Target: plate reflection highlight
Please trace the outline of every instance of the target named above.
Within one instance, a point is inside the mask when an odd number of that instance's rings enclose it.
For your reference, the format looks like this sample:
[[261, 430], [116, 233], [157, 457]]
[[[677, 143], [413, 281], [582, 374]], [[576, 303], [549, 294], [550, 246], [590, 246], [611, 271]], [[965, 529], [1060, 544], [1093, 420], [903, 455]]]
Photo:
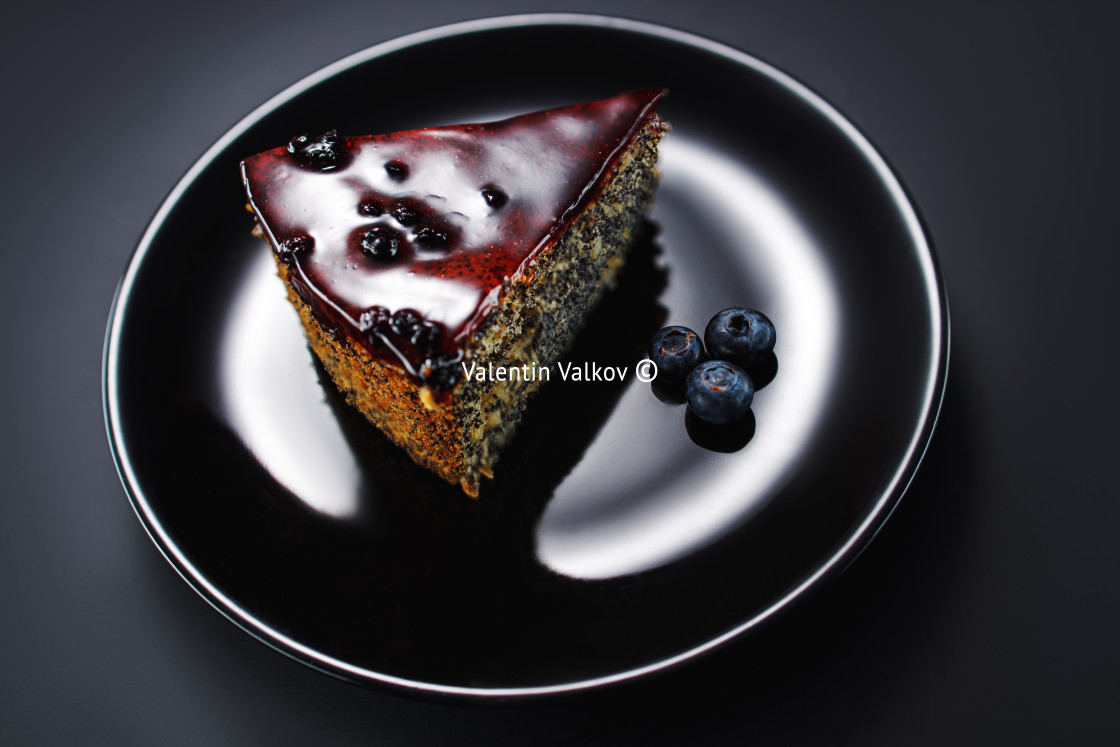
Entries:
[[222, 409], [234, 432], [238, 433], [247, 449], [277, 481], [314, 510], [336, 518], [350, 518], [358, 513], [363, 487], [362, 471], [324, 395], [298, 317], [286, 298], [283, 284], [276, 276], [273, 260], [262, 240], [260, 258], [254, 262], [230, 312], [220, 347]]

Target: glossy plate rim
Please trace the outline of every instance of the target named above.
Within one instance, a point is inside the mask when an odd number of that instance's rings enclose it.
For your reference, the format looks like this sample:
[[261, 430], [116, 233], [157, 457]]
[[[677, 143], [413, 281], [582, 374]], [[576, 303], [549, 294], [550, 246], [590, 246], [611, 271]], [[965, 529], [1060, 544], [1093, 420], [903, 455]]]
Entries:
[[[570, 693], [623, 682], [678, 666], [736, 639], [786, 608], [812, 588], [843, 570], [859, 555], [884, 525], [917, 473], [937, 423], [948, 377], [950, 333], [948, 297], [927, 228], [898, 176], [866, 136], [826, 100], [798, 80], [773, 65], [726, 44], [692, 33], [659, 24], [611, 16], [568, 13], [534, 13], [470, 20], [416, 32], [369, 47], [319, 69], [261, 104], [213, 143], [174, 186], [149, 223], [130, 258], [113, 299], [103, 347], [102, 396], [107, 437], [118, 475], [137, 517], [160, 552], [190, 587], [226, 618], [261, 642], [309, 667], [351, 682], [386, 685], [400, 692], [472, 699], [509, 699]], [[131, 291], [142, 263], [173, 207], [210, 162], [240, 135], [287, 101], [343, 71], [412, 46], [480, 32], [555, 25], [610, 29], [694, 47], [748, 68], [776, 82], [832, 123], [859, 152], [882, 180], [913, 241], [931, 308], [931, 363], [923, 396], [922, 415], [896, 471], [867, 516], [839, 548], [793, 589], [739, 625], [693, 648], [645, 665], [603, 676], [548, 686], [485, 688], [446, 685], [407, 679], [363, 668], [324, 654], [264, 624], [222, 592], [195, 567], [167, 533], [147, 499], [136, 476], [121, 429], [118, 370], [120, 335]]]

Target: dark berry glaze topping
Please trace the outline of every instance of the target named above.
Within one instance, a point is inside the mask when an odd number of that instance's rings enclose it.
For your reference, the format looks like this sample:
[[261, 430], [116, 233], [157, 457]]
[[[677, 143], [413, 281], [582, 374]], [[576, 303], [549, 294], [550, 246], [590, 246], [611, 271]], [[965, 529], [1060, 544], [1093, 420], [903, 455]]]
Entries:
[[533, 113], [497, 122], [430, 128], [377, 136], [299, 135], [288, 145], [243, 160], [242, 176], [253, 211], [287, 269], [292, 286], [324, 326], [362, 345], [375, 357], [399, 361], [413, 376], [441, 390], [453, 386], [465, 345], [497, 305], [503, 287], [530, 272], [533, 259], [551, 243], [597, 192], [605, 176], [665, 93], [664, 89], [640, 89], [599, 101]]

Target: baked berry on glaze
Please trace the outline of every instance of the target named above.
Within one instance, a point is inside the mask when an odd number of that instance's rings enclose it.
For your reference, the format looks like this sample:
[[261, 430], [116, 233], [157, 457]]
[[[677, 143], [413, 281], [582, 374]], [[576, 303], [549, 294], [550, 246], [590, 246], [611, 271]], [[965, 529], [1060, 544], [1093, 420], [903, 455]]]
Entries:
[[358, 213], [363, 216], [374, 217], [382, 215], [383, 210], [375, 199], [366, 199], [359, 203], [358, 208]]
[[505, 205], [508, 200], [508, 196], [499, 187], [490, 186], [483, 189], [481, 193], [487, 204], [490, 208], [498, 209]]
[[393, 259], [399, 254], [401, 237], [399, 233], [393, 229], [382, 226], [375, 226], [361, 233], [360, 242], [362, 252], [368, 257], [383, 261]]
[[697, 417], [706, 422], [717, 424], [731, 423], [745, 416], [749, 411], [754, 398], [755, 388], [750, 376], [738, 366], [723, 360], [709, 360], [696, 366], [687, 377], [685, 383], [686, 400], [690, 411]]
[[445, 247], [448, 243], [448, 236], [446, 232], [429, 227], [423, 227], [416, 232], [414, 237], [417, 243], [426, 248], [432, 249]]
[[320, 171], [329, 171], [341, 165], [343, 155], [339, 137], [337, 131], [333, 129], [314, 137], [308, 134], [297, 135], [291, 139], [288, 145], [288, 151], [295, 156], [299, 164], [310, 169]]
[[670, 326], [658, 330], [653, 336], [648, 347], [648, 357], [657, 365], [658, 377], [664, 377], [671, 380], [682, 380], [695, 366], [706, 358], [704, 346], [698, 333], [686, 327], [680, 326]]
[[359, 318], [359, 329], [363, 332], [380, 332], [388, 329], [390, 324], [391, 314], [387, 308], [379, 305], [375, 305], [361, 314]]
[[394, 333], [403, 337], [410, 338], [416, 329], [424, 320], [423, 316], [417, 311], [409, 308], [405, 308], [394, 312], [390, 318], [390, 327]]
[[400, 161], [395, 160], [385, 164], [386, 173], [395, 181], [403, 181], [408, 178], [409, 170], [407, 165]]
[[429, 352], [437, 349], [441, 340], [442, 330], [439, 325], [427, 320], [423, 320], [413, 330], [410, 340], [418, 349]]
[[286, 239], [278, 244], [278, 254], [293, 254], [297, 252], [301, 252], [310, 251], [314, 245], [314, 240], [305, 235], [297, 234]]
[[704, 339], [711, 358], [726, 360], [742, 365], [760, 361], [773, 350], [776, 339], [774, 324], [762, 313], [753, 309], [736, 307], [723, 310], [716, 314], [706, 326]]
[[419, 215], [417, 211], [404, 204], [399, 204], [392, 209], [391, 213], [396, 220], [403, 226], [411, 226], [416, 224], [419, 220]]

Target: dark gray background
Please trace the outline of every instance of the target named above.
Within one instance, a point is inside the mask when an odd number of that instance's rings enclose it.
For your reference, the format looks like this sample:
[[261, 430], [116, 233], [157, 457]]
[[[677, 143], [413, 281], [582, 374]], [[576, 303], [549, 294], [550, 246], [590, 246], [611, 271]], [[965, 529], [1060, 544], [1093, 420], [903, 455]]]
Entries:
[[159, 555], [133, 514], [113, 467], [104, 431], [100, 387], [102, 340], [115, 286], [141, 233], [169, 189], [210, 143], [258, 104], [308, 73], [353, 51], [424, 27], [527, 9], [513, 2], [364, 4], [334, 0], [239, 4], [208, 0], [181, 6], [28, 3], [6, 12], [0, 27], [4, 116], [0, 117], [5, 279], [0, 539], [0, 744], [103, 743], [229, 744], [348, 743], [582, 744], [750, 741], [783, 744], [1118, 744], [1120, 692], [1120, 554], [1115, 539], [1120, 521], [1115, 478], [1118, 352], [1113, 309], [1119, 268], [1116, 210], [1120, 201], [1119, 6], [1105, 3], [944, 3], [913, 5], [816, 2], [568, 2], [533, 9], [605, 12], [678, 26], [738, 46], [790, 72], [824, 95], [871, 137], [905, 181], [931, 230], [948, 286], [953, 318], [952, 365], [941, 423], [913, 488], [881, 535], [849, 571], [773, 629], [676, 673], [590, 697], [518, 707], [480, 707], [423, 702], [345, 684], [288, 660], [246, 636], [198, 598]]

